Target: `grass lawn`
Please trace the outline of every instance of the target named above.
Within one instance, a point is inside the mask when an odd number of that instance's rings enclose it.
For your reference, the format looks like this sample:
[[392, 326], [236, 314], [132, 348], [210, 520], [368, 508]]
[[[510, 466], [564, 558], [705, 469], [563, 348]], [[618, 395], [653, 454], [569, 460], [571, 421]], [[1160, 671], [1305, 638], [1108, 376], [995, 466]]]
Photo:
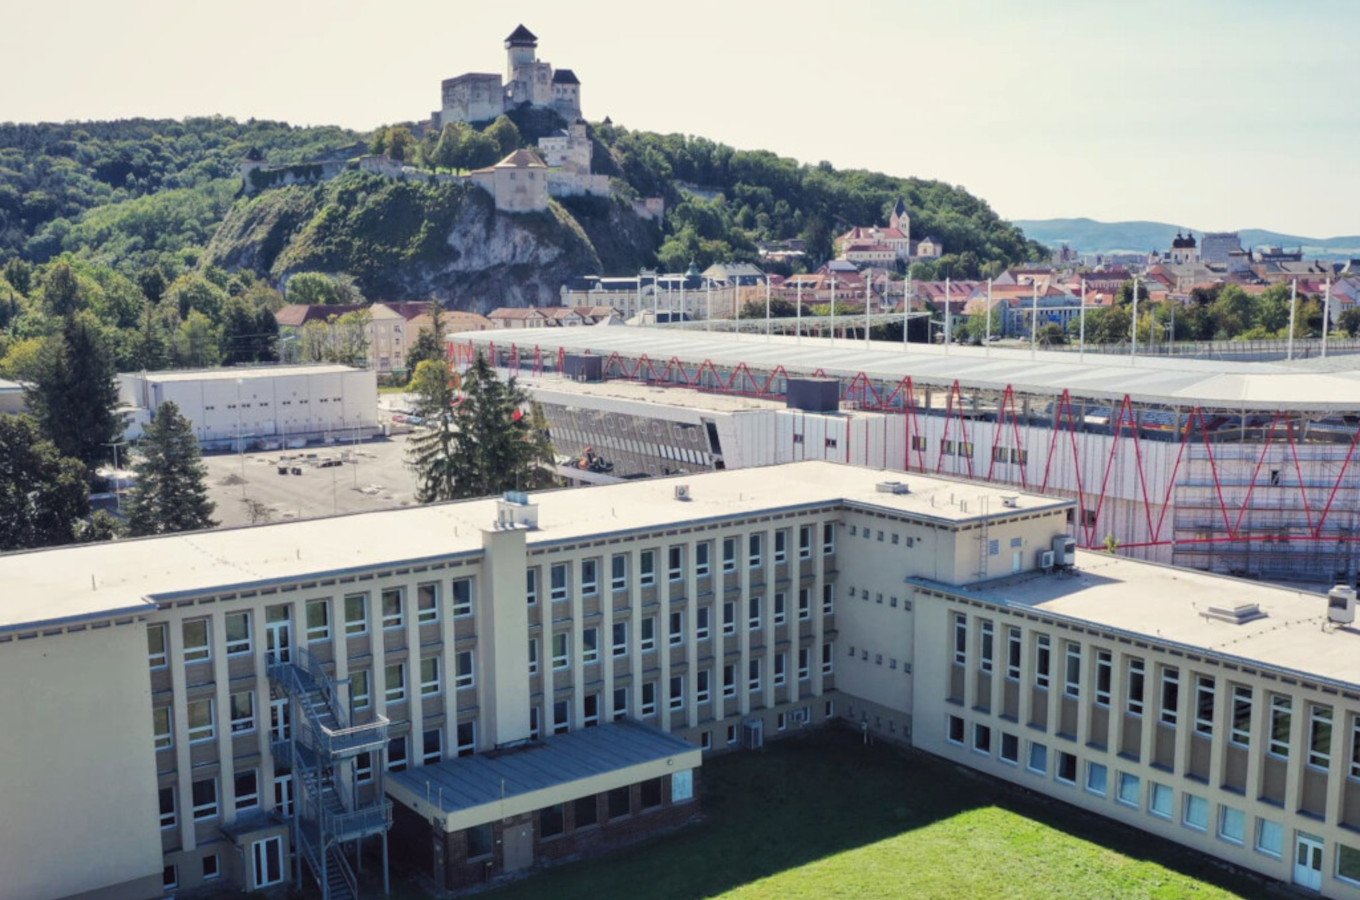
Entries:
[[1285, 893], [1283, 886], [1224, 866], [1173, 844], [966, 770], [925, 754], [879, 746], [864, 748], [858, 735], [842, 731], [819, 731], [754, 752], [735, 753], [706, 762], [701, 771], [704, 823], [681, 832], [603, 857], [550, 869], [484, 896], [501, 900], [550, 897], [554, 900], [625, 898], [970, 897], [1225, 897]]

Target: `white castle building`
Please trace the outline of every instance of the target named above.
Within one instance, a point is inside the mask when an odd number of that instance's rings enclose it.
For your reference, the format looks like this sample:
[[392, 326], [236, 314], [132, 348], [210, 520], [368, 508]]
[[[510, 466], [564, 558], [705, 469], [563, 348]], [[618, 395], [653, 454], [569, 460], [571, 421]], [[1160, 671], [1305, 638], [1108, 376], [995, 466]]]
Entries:
[[552, 109], [571, 122], [580, 117], [580, 82], [571, 69], [556, 69], [537, 58], [537, 37], [521, 24], [506, 38], [507, 66], [504, 84], [501, 75], [493, 73], [467, 73], [443, 81], [441, 85], [441, 109], [432, 115], [437, 128], [452, 122], [484, 122], [492, 120], [512, 108], [526, 104], [534, 108]]

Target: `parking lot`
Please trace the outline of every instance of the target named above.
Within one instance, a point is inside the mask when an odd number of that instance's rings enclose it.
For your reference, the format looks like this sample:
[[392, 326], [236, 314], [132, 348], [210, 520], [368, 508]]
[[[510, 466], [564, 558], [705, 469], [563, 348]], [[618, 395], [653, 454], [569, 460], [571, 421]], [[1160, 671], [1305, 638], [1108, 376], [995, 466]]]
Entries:
[[222, 526], [259, 524], [346, 513], [378, 510], [415, 504], [415, 477], [404, 463], [407, 435], [350, 444], [312, 446], [302, 449], [204, 455], [210, 496], [216, 505], [214, 516]]

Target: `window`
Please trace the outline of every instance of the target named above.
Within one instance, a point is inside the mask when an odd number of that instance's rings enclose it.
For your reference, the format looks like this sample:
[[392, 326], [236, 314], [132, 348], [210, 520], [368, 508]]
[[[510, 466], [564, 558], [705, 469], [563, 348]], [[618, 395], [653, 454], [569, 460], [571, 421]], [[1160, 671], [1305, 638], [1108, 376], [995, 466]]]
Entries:
[[696, 577], [704, 577], [710, 575], [711, 555], [711, 542], [699, 542], [694, 546], [695, 558], [695, 573]]
[[1173, 814], [1174, 794], [1169, 786], [1155, 782], [1150, 782], [1150, 790], [1148, 808], [1149, 813], [1166, 819], [1171, 819]]
[[197, 700], [189, 701], [187, 705], [188, 729], [188, 736], [190, 743], [196, 743], [211, 740], [215, 737], [215, 730], [213, 710], [213, 701], [210, 697]]
[[1206, 831], [1208, 823], [1208, 804], [1205, 798], [1192, 794], [1186, 793], [1183, 811], [1183, 823], [1186, 827], [1200, 831]]
[[696, 612], [695, 641], [708, 639], [710, 635], [710, 629], [711, 607], [707, 606], [698, 606]]
[[294, 801], [294, 782], [291, 774], [275, 776], [273, 783], [273, 789], [275, 804], [275, 808], [281, 816], [287, 817], [293, 815], [295, 806]]
[[732, 635], [736, 634], [736, 606], [734, 601], [725, 601], [723, 605], [723, 635]]
[[787, 552], [788, 532], [784, 529], [774, 531], [774, 540], [773, 561], [778, 564], [787, 562]]
[[630, 788], [625, 786], [619, 788], [611, 789], [606, 795], [607, 814], [610, 820], [629, 815], [631, 808]]
[[389, 704], [400, 702], [406, 700], [405, 666], [403, 662], [385, 666], [385, 702]]
[[1194, 730], [1195, 734], [1211, 738], [1213, 733], [1213, 721], [1215, 684], [1212, 678], [1204, 676], [1197, 676], [1195, 681], [1196, 687], [1196, 700]]
[[834, 610], [834, 586], [830, 584], [823, 584], [822, 609], [823, 616], [832, 615]]
[[1353, 884], [1360, 884], [1360, 850], [1338, 843], [1337, 848], [1337, 879]]
[[163, 866], [162, 877], [162, 887], [168, 890], [178, 887], [178, 867], [172, 864]]
[[710, 687], [710, 670], [706, 669], [700, 669], [696, 674], [696, 704], [704, 704], [709, 702], [711, 696]]
[[381, 591], [382, 626], [385, 630], [398, 629], [404, 626], [403, 605], [403, 591], [398, 588], [389, 588]]
[[1219, 823], [1219, 837], [1229, 842], [1240, 845], [1244, 842], [1245, 826], [1245, 816], [1241, 810], [1225, 805], [1220, 808]]
[[532, 606], [538, 603], [538, 568], [528, 568], [526, 571], [526, 603]]
[[761, 687], [762, 668], [760, 659], [750, 659], [748, 665], [748, 690], [752, 692], [760, 691]]
[[655, 550], [643, 550], [640, 555], [640, 582], [641, 586], [646, 587], [652, 586], [656, 583], [655, 560]]
[[1230, 726], [1230, 740], [1232, 744], [1242, 747], [1249, 747], [1250, 743], [1251, 714], [1252, 710], [1252, 688], [1244, 685], [1234, 685], [1232, 691], [1232, 718]]
[[535, 638], [530, 638], [528, 642], [528, 662], [529, 674], [533, 675], [539, 673], [539, 641]]
[[1179, 678], [1177, 669], [1173, 667], [1164, 667], [1162, 671], [1162, 686], [1159, 718], [1161, 723], [1173, 727], [1177, 724], [1178, 714]]
[[1036, 742], [1031, 742], [1028, 764], [1028, 768], [1032, 771], [1042, 775], [1047, 775], [1047, 764], [1048, 758], [1046, 745]]
[[1255, 848], [1259, 852], [1277, 858], [1281, 857], [1283, 852], [1283, 845], [1284, 829], [1280, 824], [1266, 819], [1258, 819]]
[[786, 596], [785, 592], [780, 591], [773, 594], [772, 624], [777, 626], [785, 623], [786, 619]]
[[831, 643], [824, 643], [822, 646], [822, 671], [824, 675], [830, 675], [833, 671], [833, 649]]
[[568, 597], [568, 565], [564, 563], [555, 563], [550, 568], [550, 599], [554, 602], [565, 601]]
[[656, 622], [655, 616], [648, 616], [641, 620], [640, 648], [643, 652], [654, 650], [656, 642], [655, 630]]
[[458, 722], [455, 734], [456, 745], [455, 752], [458, 757], [466, 757], [474, 754], [476, 747], [476, 725], [475, 721]]
[[423, 765], [430, 765], [439, 763], [442, 758], [442, 729], [436, 728], [422, 732], [422, 751], [421, 760]]
[[684, 702], [684, 691], [683, 676], [677, 676], [670, 677], [668, 699], [668, 708], [673, 711], [677, 711], [683, 708]]
[[736, 538], [729, 537], [723, 539], [722, 546], [722, 569], [724, 573], [731, 573], [736, 571], [737, 561], [736, 562], [737, 548]]
[[427, 656], [420, 659], [420, 687], [421, 695], [426, 697], [438, 695], [441, 690], [439, 664], [439, 656]]
[[823, 525], [823, 554], [830, 554], [835, 552], [835, 523], [826, 521]]
[[615, 554], [611, 560], [611, 589], [614, 591], [621, 591], [626, 589], [627, 585], [627, 556], [623, 554]]
[[235, 809], [240, 811], [259, 807], [259, 791], [258, 772], [255, 768], [235, 773], [234, 783], [235, 803]]
[[1286, 695], [1272, 694], [1271, 699], [1271, 729], [1269, 747], [1269, 752], [1273, 755], [1287, 759], [1289, 755], [1289, 741], [1291, 726], [1291, 699]]
[[640, 712], [643, 717], [653, 715], [656, 711], [656, 681], [646, 682], [642, 685], [641, 700], [641, 708]]
[[668, 571], [668, 577], [671, 582], [678, 582], [683, 580], [684, 575], [683, 559], [684, 555], [682, 546], [670, 546], [667, 551]]
[[170, 706], [153, 707], [153, 747], [158, 750], [170, 748], [173, 744], [172, 715], [172, 710]]
[[1142, 717], [1144, 706], [1145, 680], [1144, 661], [1140, 658], [1130, 658], [1128, 662], [1128, 675], [1126, 705], [1126, 711], [1129, 716]]
[[808, 588], [800, 588], [798, 600], [798, 617], [800, 621], [807, 621], [811, 619], [810, 591]]
[[1109, 706], [1111, 699], [1112, 665], [1112, 655], [1110, 651], [1102, 650], [1096, 650], [1096, 682], [1094, 699], [1097, 704], [1103, 706]]
[[330, 639], [329, 601], [325, 599], [315, 599], [307, 602], [305, 608], [306, 637], [309, 642], [323, 641]]
[[559, 803], [544, 808], [539, 811], [539, 836], [544, 839], [554, 837], [562, 834], [564, 830], [564, 804]]
[[628, 690], [626, 686], [615, 688], [613, 696], [613, 717], [615, 721], [622, 719], [627, 717], [629, 711], [628, 706]]
[[748, 625], [751, 630], [758, 630], [761, 626], [761, 597], [757, 596], [752, 596], [748, 602]]
[[217, 783], [215, 778], [192, 782], [192, 812], [194, 821], [199, 821], [214, 818], [219, 814]]
[[[1018, 681], [1020, 677], [1022, 644], [1021, 629], [1014, 627], [1007, 627], [1007, 666], [1006, 677], [1012, 681]], [[896, 606], [896, 598], [893, 598], [893, 605]]]
[[598, 594], [599, 585], [598, 570], [598, 561], [594, 559], [581, 560], [581, 596], [594, 596]]
[[773, 686], [780, 687], [786, 685], [786, 670], [787, 654], [783, 652], [779, 652], [772, 657], [773, 661]]
[[1035, 687], [1047, 690], [1050, 684], [1051, 648], [1049, 635], [1036, 635], [1035, 682]]
[[159, 789], [159, 813], [160, 827], [163, 829], [175, 826], [177, 822], [175, 802], [175, 790], [173, 786], [166, 786]]
[[1017, 735], [1010, 733], [1003, 732], [1001, 736], [999, 755], [1002, 761], [1012, 764], [1017, 764], [1019, 755], [1019, 739]]
[[1074, 754], [1063, 751], [1059, 751], [1057, 755], [1057, 765], [1055, 776], [1057, 781], [1067, 784], [1075, 784], [1077, 775], [1077, 758]]
[[662, 795], [662, 786], [661, 779], [657, 778], [640, 782], [640, 804], [642, 809], [654, 808], [661, 805]]
[[233, 734], [253, 732], [256, 727], [256, 723], [253, 691], [248, 690], [230, 694], [229, 698], [230, 708], [230, 727]]
[[1119, 772], [1117, 786], [1117, 801], [1123, 804], [1134, 807], [1139, 807], [1141, 800], [1141, 789], [1139, 777], [1128, 772]]
[[798, 677], [800, 681], [806, 680], [810, 680], [810, 651], [808, 647], [800, 647], [798, 651]]
[[612, 623], [612, 652], [615, 657], [625, 656], [628, 652], [627, 639], [627, 621], [621, 621]]
[[469, 578], [458, 578], [451, 581], [451, 605], [452, 613], [455, 618], [467, 617], [473, 615], [473, 580]]
[[813, 526], [809, 525], [802, 525], [799, 529], [799, 558], [803, 560], [812, 558], [813, 531]]
[[354, 765], [355, 781], [359, 784], [364, 784], [371, 783], [374, 775], [373, 760], [373, 754], [370, 752], [365, 752], [356, 755]]
[[573, 804], [574, 820], [574, 827], [578, 829], [595, 825], [598, 821], [598, 795], [592, 795], [576, 799]]
[[1310, 710], [1308, 765], [1325, 769], [1329, 766], [1331, 758], [1331, 743], [1333, 720], [1332, 706], [1312, 704]]
[[1108, 788], [1108, 770], [1105, 765], [1094, 762], [1088, 762], [1086, 788], [1089, 792], [1102, 796], [1106, 795]]
[[552, 635], [552, 663], [553, 669], [558, 670], [567, 668], [569, 664], [569, 635], [565, 632], [557, 632]]
[[991, 747], [991, 730], [988, 726], [975, 722], [973, 732], [973, 749], [978, 752], [983, 753], [990, 753]]
[[1074, 642], [1067, 642], [1065, 652], [1064, 691], [1064, 696], [1073, 699], [1079, 699], [1080, 695], [1081, 667], [1081, 646]]
[[168, 660], [166, 645], [166, 624], [161, 624], [148, 625], [148, 660], [150, 669], [158, 669], [166, 667]]
[[594, 627], [590, 627], [582, 629], [582, 660], [583, 664], [588, 664], [597, 662], [599, 658], [598, 635], [598, 628]]
[[989, 620], [983, 620], [980, 624], [980, 652], [979, 669], [984, 674], [992, 674], [993, 668], [994, 624]]
[[371, 703], [371, 696], [369, 670], [363, 669], [350, 672], [350, 692], [352, 707], [356, 710], [367, 709]]
[[238, 611], [225, 614], [226, 650], [228, 656], [236, 656], [251, 653], [250, 611]]
[[678, 646], [682, 644], [684, 639], [684, 615], [683, 611], [674, 611], [670, 613], [668, 635], [670, 646]]
[[723, 666], [723, 698], [731, 698], [736, 696], [735, 666], [731, 663]]
[[184, 647], [183, 658], [185, 663], [208, 661], [211, 657], [211, 651], [209, 639], [209, 621], [206, 617], [186, 621], [182, 623], [182, 630]]
[[757, 568], [761, 566], [762, 560], [763, 534], [759, 533], [753, 533], [748, 536], [748, 566], [751, 568]]
[[366, 605], [367, 596], [363, 594], [352, 594], [346, 596], [344, 601], [345, 615], [345, 632], [347, 636], [360, 636], [367, 633]]
[[493, 823], [485, 823], [466, 830], [467, 859], [471, 860], [491, 855], [494, 851]]

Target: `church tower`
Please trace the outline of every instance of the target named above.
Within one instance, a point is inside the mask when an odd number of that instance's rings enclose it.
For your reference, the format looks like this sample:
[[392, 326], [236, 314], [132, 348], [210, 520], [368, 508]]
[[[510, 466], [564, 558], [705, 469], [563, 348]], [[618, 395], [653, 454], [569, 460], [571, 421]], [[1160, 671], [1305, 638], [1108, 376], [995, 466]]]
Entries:
[[899, 197], [894, 207], [889, 222], [889, 227], [899, 229], [904, 237], [910, 238], [910, 216], [903, 200]]

